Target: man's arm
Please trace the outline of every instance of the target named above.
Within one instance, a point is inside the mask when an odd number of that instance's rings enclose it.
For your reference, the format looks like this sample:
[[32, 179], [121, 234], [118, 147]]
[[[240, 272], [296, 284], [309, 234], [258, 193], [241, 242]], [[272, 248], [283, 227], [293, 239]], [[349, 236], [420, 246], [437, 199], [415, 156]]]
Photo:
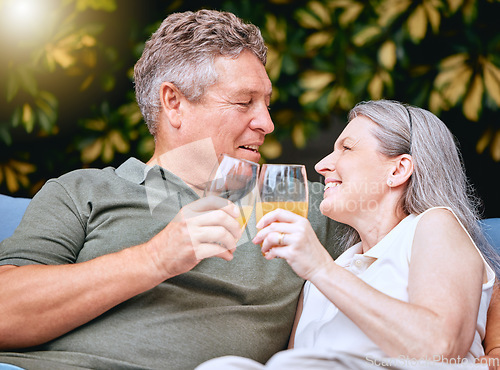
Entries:
[[488, 311], [486, 329], [485, 337], [483, 343], [485, 350], [485, 355], [478, 361], [489, 364], [490, 370], [500, 369], [500, 283], [497, 279], [495, 283]]
[[[217, 199], [203, 198], [184, 207], [174, 219], [159, 233], [146, 243], [80, 263], [59, 265], [32, 265], [17, 267], [10, 265], [0, 266], [0, 350], [29, 347], [47, 342], [97, 317], [118, 304], [138, 294], [154, 287], [165, 280], [190, 270], [206, 257], [218, 256], [227, 260], [232, 259], [232, 251], [241, 233], [240, 227], [236, 219], [239, 213], [234, 205], [222, 207]], [[215, 240], [222, 244], [214, 244]]]

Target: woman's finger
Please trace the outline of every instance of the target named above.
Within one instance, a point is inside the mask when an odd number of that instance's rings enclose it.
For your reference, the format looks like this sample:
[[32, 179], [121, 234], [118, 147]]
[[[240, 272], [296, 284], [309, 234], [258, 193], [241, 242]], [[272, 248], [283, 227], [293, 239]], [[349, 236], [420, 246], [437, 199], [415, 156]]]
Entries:
[[294, 213], [283, 209], [277, 209], [270, 212], [263, 216], [257, 224], [256, 226], [258, 229], [262, 229], [275, 222], [292, 223], [304, 218]]
[[277, 232], [292, 233], [297, 230], [296, 224], [281, 222], [274, 222], [263, 229], [258, 231], [256, 235], [252, 240], [254, 244], [261, 244], [266, 237], [273, 232]]

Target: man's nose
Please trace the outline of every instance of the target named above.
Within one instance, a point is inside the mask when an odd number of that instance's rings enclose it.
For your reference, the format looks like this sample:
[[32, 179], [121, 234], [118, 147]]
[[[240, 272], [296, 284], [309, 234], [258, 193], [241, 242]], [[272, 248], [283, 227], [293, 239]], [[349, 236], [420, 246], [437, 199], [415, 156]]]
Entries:
[[259, 109], [255, 117], [251, 120], [250, 127], [254, 130], [258, 130], [264, 133], [264, 134], [268, 134], [274, 131], [274, 124], [271, 118], [267, 105], [262, 105]]

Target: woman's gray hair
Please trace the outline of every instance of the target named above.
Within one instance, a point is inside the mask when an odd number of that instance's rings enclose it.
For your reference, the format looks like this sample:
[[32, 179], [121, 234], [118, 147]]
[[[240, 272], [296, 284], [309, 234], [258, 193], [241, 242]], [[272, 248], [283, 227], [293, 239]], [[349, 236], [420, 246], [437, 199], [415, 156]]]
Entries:
[[[442, 121], [429, 111], [416, 107], [389, 100], [379, 100], [358, 103], [350, 112], [348, 116], [348, 122], [358, 116], [365, 116], [375, 123], [376, 127], [372, 132], [378, 141], [381, 154], [390, 158], [405, 154], [410, 154], [413, 160], [414, 170], [408, 182], [406, 190], [400, 201], [401, 208], [407, 214], [421, 214], [429, 208], [443, 206], [449, 207], [456, 215], [496, 272], [500, 272], [499, 256], [487, 241], [479, 224], [479, 209], [481, 202], [474, 194], [474, 190], [468, 181], [462, 159], [454, 137], [450, 131]], [[353, 228], [347, 227], [344, 241], [349, 246], [360, 240], [359, 235]]]
[[212, 10], [202, 10], [195, 12], [172, 13], [164, 20], [158, 29], [146, 43], [143, 53], [134, 68], [134, 79], [137, 102], [150, 132], [155, 136], [157, 131], [158, 118], [161, 106], [160, 99], [160, 88], [163, 82], [172, 82], [188, 100], [194, 102], [199, 101], [208, 87], [216, 82], [218, 77], [214, 67], [214, 60], [220, 56], [232, 58], [237, 58], [243, 51], [247, 50], [251, 52], [265, 65], [267, 56], [267, 49], [259, 29], [254, 25], [245, 23], [232, 13]]

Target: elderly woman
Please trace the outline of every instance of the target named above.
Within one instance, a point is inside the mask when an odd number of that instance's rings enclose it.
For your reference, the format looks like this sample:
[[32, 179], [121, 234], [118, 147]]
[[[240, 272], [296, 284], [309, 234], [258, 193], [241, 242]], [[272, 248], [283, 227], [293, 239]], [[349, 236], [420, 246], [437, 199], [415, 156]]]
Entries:
[[[453, 137], [442, 121], [428, 111], [393, 101], [382, 100], [359, 103], [349, 114], [349, 123], [335, 143], [333, 152], [320, 161], [315, 168], [325, 179], [324, 198], [320, 207], [322, 214], [346, 225], [344, 245], [348, 248], [335, 262], [320, 244], [307, 220], [290, 212], [279, 209], [264, 216], [257, 226], [260, 230], [253, 241], [260, 244], [267, 259], [284, 258], [298, 275], [307, 280], [299, 304], [289, 347], [294, 349], [274, 356], [266, 365], [275, 368], [331, 368], [335, 362], [345, 368], [379, 366], [398, 368], [410, 367], [415, 361], [440, 368], [463, 360], [471, 365], [484, 353], [481, 343], [485, 333], [486, 316], [494, 281], [495, 256], [479, 229], [476, 209]], [[237, 358], [222, 358], [205, 365], [226, 364], [225, 368], [258, 368], [263, 365]]]

